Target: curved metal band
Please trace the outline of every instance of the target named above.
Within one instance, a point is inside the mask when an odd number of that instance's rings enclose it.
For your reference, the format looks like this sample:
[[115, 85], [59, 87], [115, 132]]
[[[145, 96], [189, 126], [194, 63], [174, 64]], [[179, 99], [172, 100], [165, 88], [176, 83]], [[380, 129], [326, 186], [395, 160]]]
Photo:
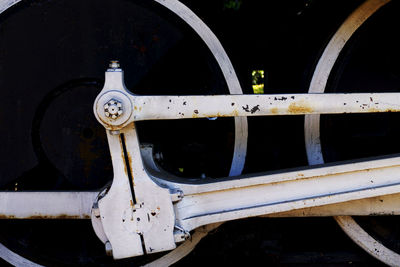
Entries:
[[[370, 17], [380, 8], [391, 0], [369, 0], [365, 2], [350, 15], [336, 32], [326, 47], [320, 59], [314, 72], [312, 80], [309, 89], [309, 93], [324, 93], [328, 79], [334, 65], [340, 53], [349, 39], [363, 24]], [[383, 262], [391, 266], [398, 266], [400, 259], [400, 255], [391, 250], [380, 243], [363, 230], [351, 216], [336, 216], [335, 219], [344, 232], [356, 243], [371, 255]], [[320, 135], [320, 115], [306, 115], [304, 127], [306, 148], [309, 165], [323, 164], [324, 162], [321, 146]]]
[[[214, 56], [226, 80], [230, 94], [243, 94], [240, 84], [232, 64], [228, 56], [219, 40], [206, 24], [195, 14], [190, 9], [180, 2], [176, 0], [154, 0], [176, 14], [186, 22], [200, 37], [203, 40]], [[244, 118], [235, 117], [235, 141], [233, 158], [229, 176], [233, 176], [240, 175], [244, 166], [247, 149], [248, 127], [247, 118], [243, 117]]]

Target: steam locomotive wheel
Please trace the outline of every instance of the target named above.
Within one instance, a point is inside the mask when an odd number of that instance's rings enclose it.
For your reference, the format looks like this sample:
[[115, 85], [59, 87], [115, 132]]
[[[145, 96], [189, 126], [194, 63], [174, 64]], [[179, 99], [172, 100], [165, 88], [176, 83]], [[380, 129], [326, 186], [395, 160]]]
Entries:
[[[309, 93], [338, 92], [375, 92], [378, 88], [382, 92], [395, 92], [399, 90], [399, 74], [397, 65], [399, 54], [397, 49], [390, 49], [398, 46], [398, 41], [388, 29], [394, 25], [398, 25], [398, 20], [393, 10], [398, 10], [399, 4], [394, 2], [369, 0], [362, 5], [345, 21], [332, 38], [321, 57], [316, 68], [310, 86]], [[399, 152], [394, 135], [399, 134], [396, 125], [399, 118], [398, 114], [387, 114], [352, 115], [330, 116], [308, 115], [305, 119], [305, 139], [308, 161], [312, 165], [328, 162], [353, 159], [391, 154]], [[398, 266], [400, 259], [398, 228], [398, 220], [397, 216], [363, 217], [337, 216], [335, 220], [349, 237], [371, 255], [390, 266]]]
[[[0, 116], [1, 124], [8, 124], [8, 132], [3, 131], [3, 140], [10, 140], [2, 147], [5, 157], [1, 158], [1, 190], [97, 190], [108, 182], [112, 175], [104, 129], [98, 124], [93, 115], [92, 104], [103, 83], [104, 63], [113, 58], [122, 59], [128, 88], [135, 88], [135, 93], [150, 94], [242, 94], [238, 80], [228, 57], [218, 40], [205, 24], [185, 6], [174, 0], [135, 3], [124, 1], [61, 1], [4, 1], [0, 3], [1, 23], [0, 64], [3, 71], [0, 81], [3, 88], [14, 88], [4, 93], [6, 98], [13, 99], [2, 106], [2, 115], [12, 110], [23, 117]], [[247, 120], [243, 118], [210, 120], [178, 122], [138, 123], [138, 130], [142, 137], [140, 141], [153, 144], [155, 151], [164, 158], [158, 162], [169, 171], [183, 177], [215, 177], [240, 174], [243, 168], [247, 143]], [[2, 220], [1, 225], [8, 231], [0, 233], [0, 257], [14, 265], [35, 265], [31, 260], [47, 265], [75, 264], [94, 265], [142, 264], [155, 258], [115, 261], [104, 256], [104, 248], [94, 235], [89, 221], [12, 221]], [[169, 265], [188, 254], [206, 233], [220, 224], [204, 227], [193, 234], [193, 238], [153, 263], [157, 265]], [[192, 83], [192, 73], [201, 73], [203, 79], [198, 83]], [[166, 133], [165, 129], [175, 129], [175, 132]]]

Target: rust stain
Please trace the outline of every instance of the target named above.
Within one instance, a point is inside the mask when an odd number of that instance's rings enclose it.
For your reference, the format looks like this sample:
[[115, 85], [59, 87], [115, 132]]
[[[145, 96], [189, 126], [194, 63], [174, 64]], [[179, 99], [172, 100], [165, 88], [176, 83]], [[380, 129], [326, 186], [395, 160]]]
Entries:
[[369, 111], [372, 112], [380, 112], [380, 110], [375, 108], [369, 108]]
[[[236, 109], [231, 112], [227, 114], [222, 114], [218, 112], [219, 113], [213, 114], [200, 114], [199, 116], [198, 112], [196, 112], [192, 113], [192, 118], [206, 117], [210, 118], [217, 117], [235, 117], [239, 116], [239, 111]], [[180, 115], [184, 115], [183, 113]]]
[[131, 199], [130, 201], [130, 206], [133, 207], [134, 207], [133, 201]]
[[66, 214], [52, 215], [43, 215], [41, 214], [33, 215], [25, 217], [17, 217], [13, 215], [8, 215], [0, 214], [0, 219], [90, 219], [90, 216], [88, 215], [78, 216], [80, 215], [70, 215]]
[[114, 131], [118, 131], [122, 129], [123, 127], [120, 126], [122, 125], [116, 125], [116, 126], [109, 124], [109, 123], [102, 120], [102, 121], [105, 125], [105, 127], [107, 130]]
[[[123, 149], [123, 146], [121, 138], [119, 138], [119, 141], [121, 149], [121, 158], [124, 159], [125, 157]], [[128, 172], [126, 164], [123, 164], [124, 169], [124, 173], [128, 176]]]
[[[133, 163], [131, 154], [130, 155], [129, 151], [127, 151], [127, 155], [128, 161], [130, 167], [130, 171], [129, 169], [131, 175], [132, 181], [132, 186], [134, 187], [135, 185], [134, 174], [132, 170]], [[137, 200], [135, 195], [135, 203], [137, 203]], [[133, 188], [132, 189], [133, 191]]]
[[310, 113], [314, 110], [312, 108], [308, 106], [304, 103], [305, 104], [297, 103], [291, 103], [288, 108], [288, 112], [294, 114], [301, 114]]
[[[130, 151], [127, 151], [127, 155], [129, 166], [132, 166], [132, 158], [129, 152]], [[131, 169], [130, 171], [133, 176]], [[133, 177], [132, 178], [133, 180]]]
[[40, 215], [35, 215], [25, 218], [28, 219], [90, 219], [90, 216], [86, 215], [82, 216], [72, 215], [62, 214], [54, 216], [50, 216], [42, 215], [38, 214]]
[[[127, 155], [128, 161], [130, 168], [132, 168], [133, 161], [132, 160], [131, 153], [130, 155], [129, 151], [127, 151]], [[128, 170], [130, 171], [132, 178], [132, 184], [134, 187], [135, 183], [134, 178], [134, 173], [133, 175], [132, 169]]]
[[0, 214], [0, 219], [15, 219], [15, 216], [12, 215], [8, 215]]
[[386, 109], [385, 112], [399, 112], [400, 110], [398, 109]]
[[239, 116], [239, 114], [238, 110], [234, 109], [236, 110], [234, 110], [230, 113], [226, 114], [222, 114], [218, 112], [217, 114], [212, 114], [207, 117], [232, 117]]
[[270, 111], [272, 114], [278, 114], [278, 108], [271, 108]]

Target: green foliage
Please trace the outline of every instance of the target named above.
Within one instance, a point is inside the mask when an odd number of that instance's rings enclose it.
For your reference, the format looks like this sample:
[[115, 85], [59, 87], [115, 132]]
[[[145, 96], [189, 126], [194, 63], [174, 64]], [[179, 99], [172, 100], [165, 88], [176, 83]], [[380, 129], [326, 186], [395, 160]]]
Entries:
[[252, 86], [254, 94], [263, 94], [264, 92], [264, 70], [253, 70], [252, 73]]
[[240, 9], [242, 2], [242, 0], [225, 0], [224, 3], [224, 9], [228, 9], [237, 11], [238, 10]]

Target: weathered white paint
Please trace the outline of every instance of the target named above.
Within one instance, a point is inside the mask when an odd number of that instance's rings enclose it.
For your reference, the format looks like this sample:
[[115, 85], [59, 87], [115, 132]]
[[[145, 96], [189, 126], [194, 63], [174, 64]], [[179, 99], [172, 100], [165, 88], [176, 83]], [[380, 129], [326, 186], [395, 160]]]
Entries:
[[338, 224], [351, 239], [357, 244], [371, 255], [388, 265], [394, 267], [398, 267], [400, 263], [400, 255], [384, 246], [379, 241], [375, 239], [360, 227], [356, 221], [352, 217], [348, 216], [337, 216], [335, 218]]
[[[184, 119], [195, 118], [224, 117], [253, 116], [295, 115], [314, 114], [368, 113], [381, 112], [400, 112], [400, 93], [356, 93], [354, 94], [295, 94], [273, 95], [236, 95], [196, 96], [141, 96], [129, 94], [133, 106], [132, 115], [127, 123], [144, 120]], [[106, 117], [103, 114], [100, 118]]]
[[132, 214], [134, 200], [133, 199], [130, 186], [129, 179], [123, 156], [123, 150], [119, 135], [111, 135], [109, 130], [107, 131], [107, 135], [112, 161], [114, 177], [111, 187], [105, 196], [98, 200], [101, 221], [102, 223], [104, 232], [112, 246], [113, 252], [113, 257], [117, 259], [127, 257], [134, 255], [142, 255], [143, 253], [142, 244], [140, 236], [137, 232], [136, 217], [134, 221], [130, 219]]
[[[313, 75], [310, 85], [308, 93], [324, 93], [327, 82], [331, 71], [340, 53], [347, 42], [359, 27], [361, 27], [365, 21], [390, 0], [367, 0], [349, 16], [332, 37], [319, 60]], [[307, 155], [310, 165], [321, 164], [324, 162], [322, 156], [319, 131], [319, 115], [307, 115], [305, 118], [305, 138], [306, 144], [311, 144], [306, 146], [307, 150]]]
[[[129, 166], [125, 163], [123, 148], [119, 135], [111, 135], [109, 131], [107, 135], [112, 158], [114, 174], [113, 182], [108, 192], [98, 202], [101, 220], [105, 234], [111, 244], [114, 258], [117, 259], [136, 256], [159, 251], [169, 250], [176, 247], [173, 234], [174, 228], [174, 214], [169, 190], [159, 187], [151, 180], [146, 177], [141, 157], [135, 130], [132, 123], [121, 132], [125, 135], [125, 142], [129, 160]], [[132, 182], [134, 195], [132, 195], [128, 172], [132, 173]], [[146, 252], [142, 251], [145, 247]]]
[[[114, 131], [120, 119], [125, 127], [120, 130], [124, 134], [126, 146], [119, 140], [120, 136], [107, 131], [114, 170], [114, 181], [108, 193], [98, 201], [104, 232], [112, 246], [114, 258], [124, 258], [143, 254], [142, 245], [150, 253], [171, 249], [175, 247], [173, 230], [174, 226], [187, 232], [203, 225], [241, 218], [342, 202], [396, 193], [400, 192], [400, 158], [396, 157], [363, 162], [324, 167], [251, 177], [222, 180], [201, 184], [195, 184], [168, 182], [162, 177], [152, 177], [145, 171], [140, 153], [140, 147], [133, 122], [118, 117], [111, 125], [105, 125]], [[105, 86], [98, 98], [107, 101], [107, 95], [110, 91], [113, 98], [129, 96], [133, 105], [132, 110], [138, 110], [137, 101], [124, 87], [122, 71], [118, 72], [107, 72]], [[372, 96], [376, 99], [387, 97], [387, 94], [379, 95], [354, 95], [353, 102], [370, 99]], [[184, 198], [174, 204], [174, 212], [172, 208], [173, 199], [170, 194], [177, 191], [183, 192]], [[100, 122], [105, 124], [106, 119], [100, 118], [105, 115], [100, 112], [98, 101], [96, 100], [94, 108]], [[131, 173], [134, 193], [134, 198], [131, 194], [128, 173]], [[124, 147], [129, 159], [130, 169], [124, 161]], [[253, 96], [238, 95], [233, 97], [243, 98], [260, 99]], [[396, 94], [385, 98], [384, 102], [395, 99]], [[167, 96], [167, 102], [174, 104]], [[340, 98], [352, 95], [339, 95]], [[224, 99], [232, 96], [220, 96]], [[154, 97], [147, 100], [158, 99]], [[295, 100], [297, 96], [290, 99]]]
[[[121, 132], [126, 136], [126, 149], [130, 160], [135, 198], [140, 207], [127, 206], [128, 198], [122, 202], [118, 201], [125, 193], [128, 197], [127, 182], [129, 178], [116, 175], [115, 180], [123, 181], [122, 185], [113, 184], [107, 195], [98, 201], [104, 230], [114, 249], [114, 244], [118, 244], [118, 251], [123, 251], [123, 246], [129, 241], [125, 232], [133, 230], [142, 234], [143, 239], [142, 244], [135, 240], [129, 243], [129, 247], [136, 247], [114, 257], [119, 258], [140, 255], [139, 245], [149, 248], [148, 253], [166, 250], [174, 242], [168, 243], [168, 237], [173, 238], [173, 234], [163, 233], [161, 229], [175, 227], [186, 232], [203, 225], [253, 216], [257, 216], [309, 207], [313, 207], [398, 193], [400, 192], [400, 157], [396, 157], [330, 166], [326, 166], [280, 173], [240, 177], [197, 184], [169, 181], [164, 177], [155, 177], [145, 172], [134, 125], [131, 119], [121, 121], [122, 127]], [[327, 96], [322, 94], [298, 95], [279, 99], [275, 96], [266, 96], [271, 101], [281, 103], [289, 102], [289, 106], [296, 101], [313, 103], [313, 108], [320, 111], [326, 109], [330, 112], [337, 110], [342, 111], [342, 106], [349, 106], [348, 111], [380, 108], [381, 103], [394, 110], [399, 94], [336, 94]], [[155, 108], [162, 106], [162, 101], [176, 107], [175, 101], [183, 101], [182, 106], [191, 106], [192, 102], [197, 105], [207, 103], [209, 107], [226, 104], [226, 99], [239, 101], [243, 99], [247, 101], [259, 101], [264, 96], [233, 95], [208, 97], [204, 96], [149, 97], [139, 106], [136, 99], [140, 98], [129, 93], [123, 84], [122, 72], [107, 72], [105, 86], [97, 99], [107, 99], [107, 95], [110, 91], [115, 99], [118, 94], [129, 97], [133, 106], [132, 110], [143, 110], [145, 104]], [[123, 162], [122, 145], [117, 143], [118, 135], [108, 134], [113, 159], [120, 157], [119, 162]], [[99, 122], [113, 130], [120, 129], [118, 118], [110, 125], [103, 119], [96, 100], [94, 109], [98, 116]], [[161, 210], [167, 212], [146, 222], [145, 215], [149, 218], [150, 208], [142, 209], [144, 206], [154, 208], [162, 205]], [[125, 224], [124, 214], [133, 208], [135, 212], [131, 213], [132, 221], [141, 220], [140, 224], [130, 224], [123, 229], [117, 225]], [[175, 198], [168, 195], [180, 190], [185, 197], [174, 204], [174, 213], [168, 210]], [[125, 167], [120, 164], [112, 164], [117, 171]], [[152, 116], [159, 116], [162, 111], [156, 110]], [[102, 206], [102, 202], [107, 200], [107, 205]]]
[[[242, 91], [238, 78], [228, 56], [217, 38], [201, 19], [197, 16], [188, 8], [176, 0], [156, 0], [161, 4], [183, 19], [189, 26], [193, 28], [210, 49], [217, 61], [227, 82], [230, 93], [240, 94]], [[241, 174], [243, 169], [247, 150], [247, 139], [248, 133], [247, 118], [235, 118], [235, 141], [233, 157], [229, 175], [233, 176]], [[0, 257], [11, 263], [20, 262], [23, 258], [13, 253], [11, 255], [3, 245], [0, 249]], [[180, 248], [181, 253], [172, 253], [169, 257], [169, 261], [177, 261], [182, 257], [190, 252], [195, 246], [185, 245]], [[21, 0], [2, 0], [0, 3], [0, 13], [19, 2]], [[23, 265], [27, 266], [29, 261], [25, 260]], [[190, 243], [195, 245], [195, 242]]]
[[[383, 185], [380, 185], [383, 187], [373, 188], [368, 188], [361, 191], [375, 191], [374, 193], [370, 194], [370, 196], [376, 194], [386, 194], [391, 191], [389, 190], [379, 190], [383, 188], [388, 189], [386, 188], [390, 187], [397, 192], [396, 186], [397, 186], [396, 184], [390, 185], [391, 184], [387, 184]], [[335, 199], [334, 201], [330, 200], [320, 201], [318, 199], [319, 204], [324, 203], [335, 203]], [[343, 194], [351, 195], [355, 195], [359, 192], [358, 191], [356, 192], [349, 192]], [[18, 1], [7, 1], [13, 4], [17, 2]], [[160, 3], [164, 3], [168, 1], [159, 1]], [[126, 132], [128, 135], [133, 133], [129, 131], [130, 132]], [[149, 241], [150, 241], [155, 238], [153, 237], [148, 240]], [[231, 188], [230, 190], [237, 190], [232, 187]], [[351, 198], [355, 196], [350, 196], [347, 200]], [[345, 199], [339, 200], [341, 201], [346, 200], [346, 197]], [[310, 204], [310, 206], [316, 205], [314, 204]], [[260, 185], [260, 183], [256, 183], [258, 182], [254, 183]], [[196, 189], [192, 191], [199, 191]], [[361, 197], [365, 197], [365, 193], [364, 195]], [[313, 202], [315, 202], [315, 199], [313, 199]], [[376, 181], [377, 182], [383, 182], [381, 181]], [[242, 133], [243, 131], [243, 126], [242, 128]], [[134, 140], [130, 138], [129, 140]], [[323, 198], [325, 197], [320, 197]], [[383, 2], [382, 0], [381, 2]], [[374, 108], [373, 106], [372, 108]], [[388, 177], [387, 175], [386, 177]], [[313, 178], [315, 178], [314, 176]], [[326, 176], [325, 178], [327, 178]], [[375, 183], [375, 179], [374, 182]], [[283, 184], [285, 184], [284, 182]], [[190, 187], [192, 187], [191, 185]], [[303, 203], [305, 203], [304, 201]], [[291, 208], [293, 208], [292, 206]], [[246, 128], [247, 130], [247, 127]], [[394, 188], [396, 189], [393, 189]], [[201, 193], [201, 190], [200, 191]], [[307, 200], [306, 201], [307, 203]]]
[[148, 264], [144, 265], [146, 267], [170, 266], [189, 254], [201, 240], [203, 238], [211, 231], [215, 229], [221, 225], [221, 223], [217, 223], [215, 224], [211, 224], [200, 227], [196, 229], [189, 239], [179, 246], [176, 249], [162, 257]]
[[22, 219], [26, 218], [41, 219], [39, 218], [48, 219], [54, 218], [69, 219], [88, 219], [91, 215], [91, 207], [98, 193], [99, 192], [21, 192], [0, 192], [0, 217], [5, 218], [9, 218]]
[[[320, 206], [386, 195], [396, 194], [400, 192], [400, 157], [390, 158], [330, 166], [324, 166], [281, 173], [259, 175], [254, 177], [240, 177], [215, 182], [211, 181], [200, 184], [166, 182], [164, 177], [155, 178], [145, 171], [140, 153], [135, 129], [132, 123], [120, 131], [126, 136], [126, 149], [131, 159], [131, 165], [134, 187], [135, 197], [140, 206], [133, 206], [126, 201], [116, 202], [121, 196], [130, 192], [127, 183], [128, 177], [115, 177], [114, 181], [123, 181], [123, 185], [113, 184], [106, 196], [99, 200], [99, 207], [104, 230], [114, 249], [114, 244], [121, 248], [129, 242], [129, 249], [136, 245], [136, 249], [125, 250], [127, 254], [117, 254], [116, 258], [139, 255], [141, 243], [136, 240], [130, 243], [126, 238], [130, 231], [143, 233], [143, 244], [146, 248], [151, 246], [147, 253], [167, 250], [169, 246], [163, 245], [163, 240], [168, 240], [168, 235], [159, 230], [174, 227], [186, 231], [190, 231], [200, 226], [230, 220], [294, 210], [303, 208]], [[121, 148], [116, 150], [118, 136], [109, 135], [110, 149], [114, 160], [119, 157], [122, 163], [123, 159]], [[174, 212], [169, 212], [168, 207], [173, 204], [170, 195], [177, 190], [182, 191], [184, 195], [182, 199], [174, 204]], [[140, 224], [125, 224], [127, 227], [117, 227], [124, 224], [125, 213], [132, 209], [137, 211], [129, 214], [133, 223], [140, 219]], [[160, 207], [160, 213], [148, 220], [150, 211], [158, 211], [153, 207]], [[116, 164], [112, 161], [114, 168], [125, 168], [120, 164]], [[107, 199], [107, 206], [101, 205]], [[169, 232], [169, 236], [173, 239], [173, 233]], [[145, 206], [144, 213], [139, 211]]]
[[303, 217], [336, 216], [348, 215], [357, 216], [396, 215], [400, 215], [400, 194], [392, 194], [377, 197], [367, 198], [340, 203], [314, 207], [298, 209], [299, 210], [293, 210], [286, 212], [270, 214], [271, 215], [265, 215], [265, 217]]
[[178, 188], [186, 195], [198, 194], [216, 191], [221, 191], [259, 185], [289, 182], [304, 180], [309, 178], [334, 176], [339, 174], [354, 173], [363, 173], [367, 174], [369, 170], [391, 168], [400, 164], [400, 157], [389, 158], [374, 160], [369, 160], [358, 162], [353, 162], [336, 165], [326, 166], [316, 166], [312, 168], [308, 168], [288, 171], [284, 172], [275, 172], [264, 174], [259, 173], [251, 175], [239, 176], [234, 179], [228, 177], [224, 178], [202, 181], [201, 184], [192, 184], [181, 182], [167, 180], [167, 178], [151, 176], [152, 179], [157, 181], [160, 184], [170, 188]]
[[[104, 88], [95, 101], [94, 112], [97, 119], [108, 130], [118, 130], [135, 121], [148, 120], [182, 119], [216, 117], [262, 116], [281, 115], [326, 114], [357, 113], [394, 112], [400, 112], [400, 93], [361, 93], [347, 94], [343, 93], [331, 94], [316, 93], [302, 94], [262, 95], [222, 95], [208, 96], [204, 95], [198, 96], [137, 96], [125, 89], [123, 81], [123, 71], [107, 71], [105, 84]], [[111, 98], [119, 101], [123, 104], [124, 114], [116, 119], [109, 118], [106, 114], [103, 107]], [[307, 126], [310, 121], [306, 120]]]
[[[340, 53], [347, 42], [351, 37], [363, 24], [370, 17], [379, 9], [391, 0], [367, 0], [348, 17], [330, 40], [321, 57], [315, 70], [309, 89], [309, 93], [323, 93], [325, 89], [330, 73]], [[400, 259], [399, 255], [381, 244], [367, 233], [349, 216], [338, 216], [334, 218], [349, 237], [364, 249], [370, 254], [385, 263], [392, 266], [398, 266]], [[305, 115], [305, 140], [308, 160], [310, 165], [319, 164], [324, 163], [321, 147], [320, 134], [320, 115]]]
[[42, 265], [37, 264], [30, 261], [26, 259], [15, 253], [0, 243], [0, 255], [2, 259], [14, 266], [34, 267], [42, 267]]
[[[340, 171], [341, 166], [337, 166], [338, 173], [323, 175], [319, 173], [324, 173], [324, 169], [312, 169], [293, 179], [273, 181], [239, 186], [235, 180], [226, 183], [227, 187], [223, 187], [218, 183], [213, 183], [213, 190], [190, 194], [186, 194], [182, 200], [175, 204], [176, 220], [186, 230], [190, 230], [205, 224], [273, 213], [293, 210], [297, 209], [331, 204], [366, 198], [398, 193], [400, 188], [400, 165], [375, 169], [371, 163], [370, 169], [344, 172]], [[270, 177], [264, 176], [257, 179], [266, 181]], [[190, 185], [196, 189], [197, 185]]]

